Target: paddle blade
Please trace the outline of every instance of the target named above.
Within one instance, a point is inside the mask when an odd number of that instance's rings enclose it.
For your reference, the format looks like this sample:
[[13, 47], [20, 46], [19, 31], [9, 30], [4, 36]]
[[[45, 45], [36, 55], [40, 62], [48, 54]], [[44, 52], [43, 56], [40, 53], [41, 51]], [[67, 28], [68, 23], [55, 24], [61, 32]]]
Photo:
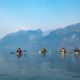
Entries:
[[14, 54], [14, 52], [11, 52], [11, 54]]

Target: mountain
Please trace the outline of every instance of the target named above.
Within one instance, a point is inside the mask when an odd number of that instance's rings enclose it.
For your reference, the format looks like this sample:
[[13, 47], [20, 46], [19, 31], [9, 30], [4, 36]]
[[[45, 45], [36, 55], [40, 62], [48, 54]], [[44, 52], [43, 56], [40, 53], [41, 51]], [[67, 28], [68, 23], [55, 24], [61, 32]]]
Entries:
[[30, 48], [37, 43], [38, 43], [38, 41], [42, 39], [43, 35], [42, 31], [39, 29], [40, 30], [36, 30], [34, 31], [30, 30], [26, 31], [22, 30], [15, 33], [12, 33], [6, 36], [2, 39], [1, 38], [0, 44], [0, 48], [6, 48], [7, 49], [12, 48], [16, 48], [20, 47], [23, 48], [23, 47], [27, 48], [31, 47]]
[[49, 31], [44, 31], [43, 34], [43, 36], [47, 36], [52, 30], [47, 30]]
[[78, 23], [76, 24], [71, 25], [64, 27], [66, 28], [56, 29], [58, 30], [53, 30], [45, 32], [45, 35], [40, 29], [38, 30], [34, 30], [36, 31], [30, 30], [26, 31], [22, 30], [14, 33], [12, 33], [6, 36], [0, 40], [0, 48], [4, 48], [8, 49], [10, 48], [14, 48], [14, 49], [19, 47], [24, 48], [32, 49], [33, 48], [39, 48], [43, 47], [55, 49], [58, 49], [62, 47], [71, 48], [79, 47], [80, 49], [80, 23]]
[[44, 37], [44, 41], [43, 44], [46, 43], [48, 43], [46, 44], [54, 48], [59, 48], [64, 47], [71, 48], [80, 47], [80, 23], [76, 23], [78, 24], [71, 25], [64, 28], [51, 31], [48, 35]]

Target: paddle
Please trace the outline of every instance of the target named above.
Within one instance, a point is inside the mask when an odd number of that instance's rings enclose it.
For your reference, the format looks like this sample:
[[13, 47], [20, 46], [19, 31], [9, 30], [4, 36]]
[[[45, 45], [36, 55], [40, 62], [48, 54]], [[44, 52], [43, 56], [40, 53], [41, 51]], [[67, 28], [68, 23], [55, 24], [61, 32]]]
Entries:
[[[18, 53], [16, 51], [14, 52], [9, 53], [11, 54]], [[22, 50], [24, 51], [20, 51], [23, 52], [27, 52], [27, 50]]]

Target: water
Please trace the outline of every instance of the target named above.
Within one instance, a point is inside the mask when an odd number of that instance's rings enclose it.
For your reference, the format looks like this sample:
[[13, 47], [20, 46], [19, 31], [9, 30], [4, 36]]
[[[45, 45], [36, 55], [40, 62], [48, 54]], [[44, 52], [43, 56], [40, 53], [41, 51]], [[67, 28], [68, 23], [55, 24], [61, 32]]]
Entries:
[[0, 80], [80, 80], [80, 55], [74, 55], [73, 53], [71, 54], [68, 53], [64, 55], [61, 54], [57, 51], [50, 51], [44, 55], [40, 55], [42, 54], [38, 53], [38, 49], [37, 51], [29, 51], [22, 54], [21, 58], [18, 58], [14, 52], [14, 54], [10, 54], [10, 51], [4, 51], [6, 50], [0, 52]]

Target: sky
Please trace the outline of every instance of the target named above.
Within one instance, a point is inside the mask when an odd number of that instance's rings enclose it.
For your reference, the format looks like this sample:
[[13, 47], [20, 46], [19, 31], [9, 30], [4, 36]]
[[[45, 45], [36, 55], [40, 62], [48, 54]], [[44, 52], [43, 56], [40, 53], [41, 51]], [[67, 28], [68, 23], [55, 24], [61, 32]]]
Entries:
[[42, 31], [53, 30], [60, 28], [62, 28], [69, 25], [73, 24], [80, 23], [80, 0], [0, 0], [0, 38], [1, 38], [8, 34], [15, 32], [19, 30], [32, 30], [41, 29]]

